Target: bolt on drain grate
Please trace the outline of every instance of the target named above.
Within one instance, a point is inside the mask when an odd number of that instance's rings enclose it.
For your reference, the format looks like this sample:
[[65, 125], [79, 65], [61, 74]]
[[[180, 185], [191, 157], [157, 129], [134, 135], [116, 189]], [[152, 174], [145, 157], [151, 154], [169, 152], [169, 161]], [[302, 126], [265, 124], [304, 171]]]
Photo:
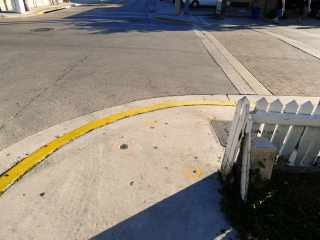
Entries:
[[31, 30], [29, 31], [36, 32], [44, 32], [54, 30], [53, 28], [38, 28], [36, 29]]

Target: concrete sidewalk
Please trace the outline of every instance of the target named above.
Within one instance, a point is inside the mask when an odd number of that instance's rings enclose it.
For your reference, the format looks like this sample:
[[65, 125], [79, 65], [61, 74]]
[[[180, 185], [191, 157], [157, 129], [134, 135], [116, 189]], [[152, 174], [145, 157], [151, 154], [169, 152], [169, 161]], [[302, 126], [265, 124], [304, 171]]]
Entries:
[[[251, 9], [246, 9], [228, 8], [224, 20], [214, 17], [212, 12], [194, 13], [191, 10], [188, 15], [182, 7], [180, 10], [180, 15], [175, 15], [175, 4], [168, 0], [155, 0], [150, 2], [148, 18], [157, 19], [162, 21], [181, 22], [189, 23], [210, 24], [224, 24], [247, 25], [270, 25], [272, 20], [267, 19], [263, 22], [260, 16], [257, 20], [250, 18]], [[105, 2], [102, 0], [72, 0], [68, 3], [64, 3], [56, 5], [43, 6], [39, 7], [32, 8], [25, 14], [21, 14], [8, 11], [0, 11], [0, 18], [7, 18], [28, 17], [35, 16], [46, 13], [49, 13], [70, 8], [84, 5], [89, 4], [100, 3]], [[296, 25], [296, 15], [294, 15], [282, 22], [281, 20], [281, 25]], [[319, 27], [319, 19], [308, 18], [308, 26], [312, 26]], [[121, 0], [119, 0], [109, 4], [114, 4], [121, 3]]]
[[26, 17], [30, 17], [53, 12], [68, 9], [72, 7], [82, 6], [83, 5], [89, 4], [100, 3], [104, 1], [102, 0], [73, 0], [75, 1], [70, 1], [66, 3], [62, 3], [54, 5], [49, 5], [36, 7], [32, 7], [24, 14], [14, 13], [16, 12], [10, 11], [0, 11], [0, 18], [13, 18]]
[[[233, 117], [236, 101], [243, 96], [238, 95], [230, 96], [197, 96], [171, 97], [139, 101], [90, 114], [70, 121], [46, 130], [13, 145], [2, 152], [2, 158], [15, 158], [17, 153], [27, 158], [2, 175], [0, 181], [2, 188], [5, 179], [23, 172], [23, 167], [33, 166], [36, 161], [43, 161], [6, 191], [0, 198], [1, 223], [0, 239], [21, 239], [22, 235], [25, 239], [148, 239], [221, 239], [225, 237], [235, 239], [235, 233], [221, 212], [219, 204], [221, 197], [217, 191], [221, 187], [217, 177], [224, 151], [209, 121], [214, 120], [230, 121]], [[316, 105], [320, 98], [279, 97], [284, 104], [296, 98], [299, 105], [310, 99]], [[257, 95], [249, 96], [249, 101], [254, 102], [262, 97]], [[269, 102], [275, 100], [277, 96], [265, 96]]]
[[[169, 21], [201, 23], [199, 19], [195, 16], [191, 15], [186, 15], [182, 10], [180, 15], [175, 16], [174, 11], [175, 13], [175, 8], [174, 3], [170, 2], [167, 0], [162, 1], [158, 0], [150, 1], [149, 12], [149, 17], [161, 20]], [[64, 3], [56, 5], [50, 5], [30, 8], [30, 10], [23, 14], [16, 13], [12, 11], [0, 11], [0, 18], [9, 18], [30, 17], [53, 12], [83, 5], [97, 3], [103, 3], [103, 0], [72, 0], [68, 3]], [[123, 2], [119, 0], [109, 4], [115, 4]]]
[[[245, 9], [229, 7], [226, 10], [224, 21], [213, 15], [214, 9], [206, 12], [193, 12], [191, 7], [189, 10], [189, 14], [188, 15], [182, 7], [180, 10], [180, 15], [175, 16], [175, 4], [168, 0], [155, 0], [151, 2], [149, 15], [150, 17], [165, 21], [206, 24], [215, 24], [222, 25], [226, 24], [237, 25], [262, 25], [266, 26], [269, 25], [274, 25], [270, 19], [265, 19], [265, 21], [262, 21], [262, 12], [258, 19], [251, 19], [251, 9]], [[281, 20], [279, 26], [297, 25], [297, 17], [299, 16], [289, 12], [289, 19]], [[308, 17], [308, 21], [306, 25], [307, 26], [319, 27], [319, 20], [314, 18]]]
[[[153, 19], [157, 19], [163, 21], [179, 22], [192, 23], [208, 23], [203, 19], [209, 16], [198, 16], [198, 14], [187, 14], [181, 7], [180, 15], [175, 16], [175, 4], [170, 1], [166, 0], [155, 0], [150, 2], [149, 13], [148, 17]], [[32, 7], [26, 14], [21, 14], [10, 11], [0, 11], [0, 18], [9, 18], [30, 17], [53, 12], [67, 9], [73, 7], [81, 6], [86, 4], [101, 3], [105, 1], [101, 0], [72, 0], [68, 3], [63, 3], [56, 5], [52, 5], [36, 7]], [[262, 23], [261, 21], [253, 20], [248, 18], [245, 14], [243, 17], [236, 17], [238, 24], [257, 24], [257, 22]], [[215, 21], [223, 23], [229, 23], [229, 20], [234, 21], [232, 17], [224, 20], [217, 19], [216, 17]], [[121, 3], [121, 0], [109, 4]], [[232, 16], [235, 14], [230, 14]], [[209, 17], [212, 18], [212, 16]]]
[[246, 24], [253, 25], [268, 25], [260, 20], [255, 20], [248, 17], [248, 13], [249, 9], [241, 15], [237, 9], [233, 9], [229, 8], [224, 20], [214, 16], [213, 14], [213, 10], [210, 12], [192, 12], [192, 8], [190, 9], [188, 14], [182, 6], [180, 9], [180, 15], [175, 15], [175, 4], [168, 0], [154, 0], [151, 4], [149, 16], [153, 17], [160, 20], [166, 21], [179, 22], [192, 23], [209, 24], [213, 23], [224, 24], [237, 24], [241, 25]]
[[180, 11], [180, 15], [175, 15], [175, 4], [167, 0], [162, 0], [164, 1], [158, 0], [153, 0], [155, 1], [151, 1], [151, 3], [149, 11], [149, 18], [153, 18], [164, 21], [180, 22], [191, 23], [202, 23], [197, 17], [191, 14], [187, 14], [182, 10]]
[[31, 9], [24, 14], [21, 14], [10, 11], [1, 11], [0, 14], [0, 18], [12, 18], [25, 17], [29, 17], [52, 12], [66, 9], [76, 6], [76, 4], [72, 3], [61, 3], [63, 4], [45, 6], [30, 8]]
[[[234, 106], [220, 106], [228, 101], [216, 102], [216, 106], [204, 105], [215, 103], [206, 101], [202, 97], [155, 99], [122, 106], [122, 111], [129, 108], [157, 103], [158, 107], [152, 108], [141, 114], [142, 110], [137, 110], [133, 116], [115, 121], [75, 138], [65, 144], [58, 140], [55, 144], [56, 150], [46, 156], [42, 162], [5, 192], [0, 199], [1, 222], [0, 233], [1, 239], [45, 239], [216, 239], [220, 239], [226, 236], [235, 239], [235, 233], [220, 211], [220, 196], [217, 190], [220, 186], [217, 173], [220, 166], [223, 149], [210, 125], [210, 119], [231, 120], [233, 116]], [[39, 150], [20, 163], [28, 164], [38, 154]], [[170, 107], [173, 99], [181, 103], [181, 107]], [[19, 170], [19, 164], [11, 172], [4, 173], [9, 177]], [[41, 134], [47, 137], [52, 134], [52, 129]], [[214, 99], [229, 100], [226, 96], [219, 96]], [[44, 143], [44, 148], [50, 148], [52, 143]], [[39, 135], [27, 141], [37, 141]], [[200, 101], [185, 101], [192, 98]], [[74, 126], [79, 119], [69, 124]]]

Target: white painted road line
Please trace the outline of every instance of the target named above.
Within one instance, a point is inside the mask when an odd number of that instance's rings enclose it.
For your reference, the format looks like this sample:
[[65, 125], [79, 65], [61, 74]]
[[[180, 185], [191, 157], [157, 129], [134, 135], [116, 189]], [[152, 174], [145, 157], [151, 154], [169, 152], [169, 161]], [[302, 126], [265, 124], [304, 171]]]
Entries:
[[272, 95], [244, 66], [210, 33], [204, 30], [200, 27], [196, 25], [189, 26], [201, 40], [208, 51], [213, 58], [222, 69], [230, 80], [241, 94], [253, 94], [268, 95]]
[[227, 60], [219, 51], [213, 43], [203, 34], [201, 30], [198, 29], [198, 26], [194, 25], [189, 25], [190, 29], [194, 31], [194, 32], [201, 41], [208, 52], [211, 56], [221, 68], [226, 75], [233, 84], [237, 90], [240, 94], [256, 94], [242, 78], [235, 70]]

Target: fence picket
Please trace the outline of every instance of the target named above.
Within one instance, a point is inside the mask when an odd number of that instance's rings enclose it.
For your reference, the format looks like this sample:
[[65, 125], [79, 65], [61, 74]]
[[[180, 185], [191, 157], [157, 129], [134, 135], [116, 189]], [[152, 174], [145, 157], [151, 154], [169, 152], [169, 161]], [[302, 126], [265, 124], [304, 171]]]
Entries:
[[235, 138], [235, 133], [238, 126], [238, 124], [242, 108], [244, 103], [248, 101], [249, 102], [246, 98], [245, 96], [244, 98], [240, 99], [237, 103], [233, 119], [229, 135], [227, 142], [226, 150], [225, 151], [222, 162], [222, 169], [224, 169], [230, 154], [230, 149], [232, 145], [232, 143]]
[[[307, 127], [302, 137], [301, 138], [298, 149], [297, 148], [297, 153], [295, 161], [295, 164], [306, 164], [302, 161], [306, 155], [309, 153], [309, 150], [313, 143], [317, 139], [317, 135], [320, 134], [319, 129], [320, 128], [312, 127]], [[315, 116], [320, 116], [320, 106], [318, 106], [315, 110], [313, 114]], [[314, 160], [317, 154], [317, 149], [315, 149], [311, 155], [315, 155], [313, 158], [313, 160], [309, 160], [308, 163], [309, 164]]]
[[302, 158], [302, 163], [305, 164], [313, 164], [315, 160], [319, 153], [320, 141], [320, 130], [318, 130], [316, 138], [315, 138], [307, 152], [307, 153], [303, 159]]
[[[274, 124], [265, 124], [264, 128], [263, 129], [262, 134], [261, 136], [266, 138], [270, 141], [274, 132], [276, 125]], [[282, 111], [283, 105], [279, 99], [277, 99], [271, 103], [269, 107], [268, 112], [276, 112], [280, 113]]]
[[232, 139], [229, 135], [228, 142], [229, 145], [229, 138], [230, 140], [230, 146], [229, 151], [226, 156], [225, 155], [223, 161], [224, 163], [224, 167], [222, 168], [223, 172], [222, 170], [223, 180], [231, 171], [231, 169], [235, 160], [237, 153], [241, 143], [242, 137], [244, 133], [244, 129], [246, 124], [247, 115], [249, 114], [249, 109], [248, 107], [250, 103], [247, 98], [243, 98], [237, 103], [242, 106], [241, 107], [241, 112], [239, 117], [237, 121], [233, 136]]
[[[306, 164], [312, 164], [319, 153], [320, 147], [320, 128], [318, 128], [316, 132], [312, 142], [310, 146], [302, 160], [301, 163]], [[315, 111], [313, 115], [320, 115], [320, 106], [319, 104]]]
[[[279, 154], [281, 147], [285, 138], [290, 127], [291, 126], [282, 125], [278, 125], [276, 129], [275, 128], [275, 132], [272, 137], [271, 141], [277, 149], [277, 154]], [[285, 105], [284, 113], [296, 113], [299, 106], [298, 105], [295, 100], [294, 100]]]
[[[279, 153], [280, 157], [279, 159], [286, 160], [288, 160], [300, 139], [305, 127], [301, 126], [292, 126], [290, 130], [287, 135], [287, 137]], [[310, 101], [309, 101], [301, 105], [299, 109], [298, 114], [302, 114], [309, 115], [311, 114], [314, 107]], [[289, 160], [294, 161], [294, 157], [292, 160], [291, 159]]]
[[[262, 98], [256, 102], [254, 111], [266, 111], [268, 107], [269, 104], [265, 98]], [[259, 123], [253, 123], [252, 126], [252, 137], [256, 137], [260, 131], [261, 124]]]
[[244, 141], [243, 148], [242, 164], [241, 175], [241, 196], [244, 201], [246, 201], [247, 194], [248, 190], [249, 182], [250, 159], [251, 151], [251, 140], [252, 120], [249, 114], [249, 118], [247, 121], [247, 125], [245, 131], [245, 135], [243, 141]]

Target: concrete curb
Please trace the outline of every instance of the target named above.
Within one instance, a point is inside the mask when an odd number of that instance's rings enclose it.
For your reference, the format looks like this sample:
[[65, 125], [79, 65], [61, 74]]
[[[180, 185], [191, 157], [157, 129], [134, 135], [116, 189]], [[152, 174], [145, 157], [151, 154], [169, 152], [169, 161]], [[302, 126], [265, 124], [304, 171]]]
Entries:
[[35, 12], [37, 13], [29, 14], [32, 15], [38, 15], [48, 13], [57, 11], [62, 10], [68, 9], [77, 5], [74, 4], [72, 5], [62, 7], [54, 8], [46, 10]]
[[132, 116], [153, 111], [158, 110], [175, 107], [188, 106], [206, 105], [219, 106], [236, 106], [236, 102], [232, 101], [181, 101], [179, 102], [168, 102], [135, 109], [130, 110], [112, 115], [92, 122], [82, 126], [48, 143], [24, 159], [1, 175], [0, 180], [0, 192], [4, 191], [9, 187], [17, 180], [18, 180], [26, 173], [50, 154], [63, 146], [72, 140], [82, 135], [102, 126], [115, 121]]
[[203, 24], [200, 22], [189, 21], [176, 19], [163, 17], [154, 16], [155, 19], [165, 21], [175, 22], [184, 23], [188, 23]]
[[25, 14], [21, 14], [10, 12], [2, 12], [0, 13], [0, 17], [5, 18], [10, 18], [25, 17], [29, 17], [43, 14], [53, 12], [67, 9], [78, 6], [80, 4], [71, 4], [66, 3], [64, 4], [69, 4], [65, 6], [61, 6], [63, 4], [60, 4], [60, 6], [53, 7], [50, 6], [52, 5], [39, 7], [41, 9], [42, 7], [42, 10], [36, 11], [36, 8], [31, 8], [30, 12], [28, 12]]

